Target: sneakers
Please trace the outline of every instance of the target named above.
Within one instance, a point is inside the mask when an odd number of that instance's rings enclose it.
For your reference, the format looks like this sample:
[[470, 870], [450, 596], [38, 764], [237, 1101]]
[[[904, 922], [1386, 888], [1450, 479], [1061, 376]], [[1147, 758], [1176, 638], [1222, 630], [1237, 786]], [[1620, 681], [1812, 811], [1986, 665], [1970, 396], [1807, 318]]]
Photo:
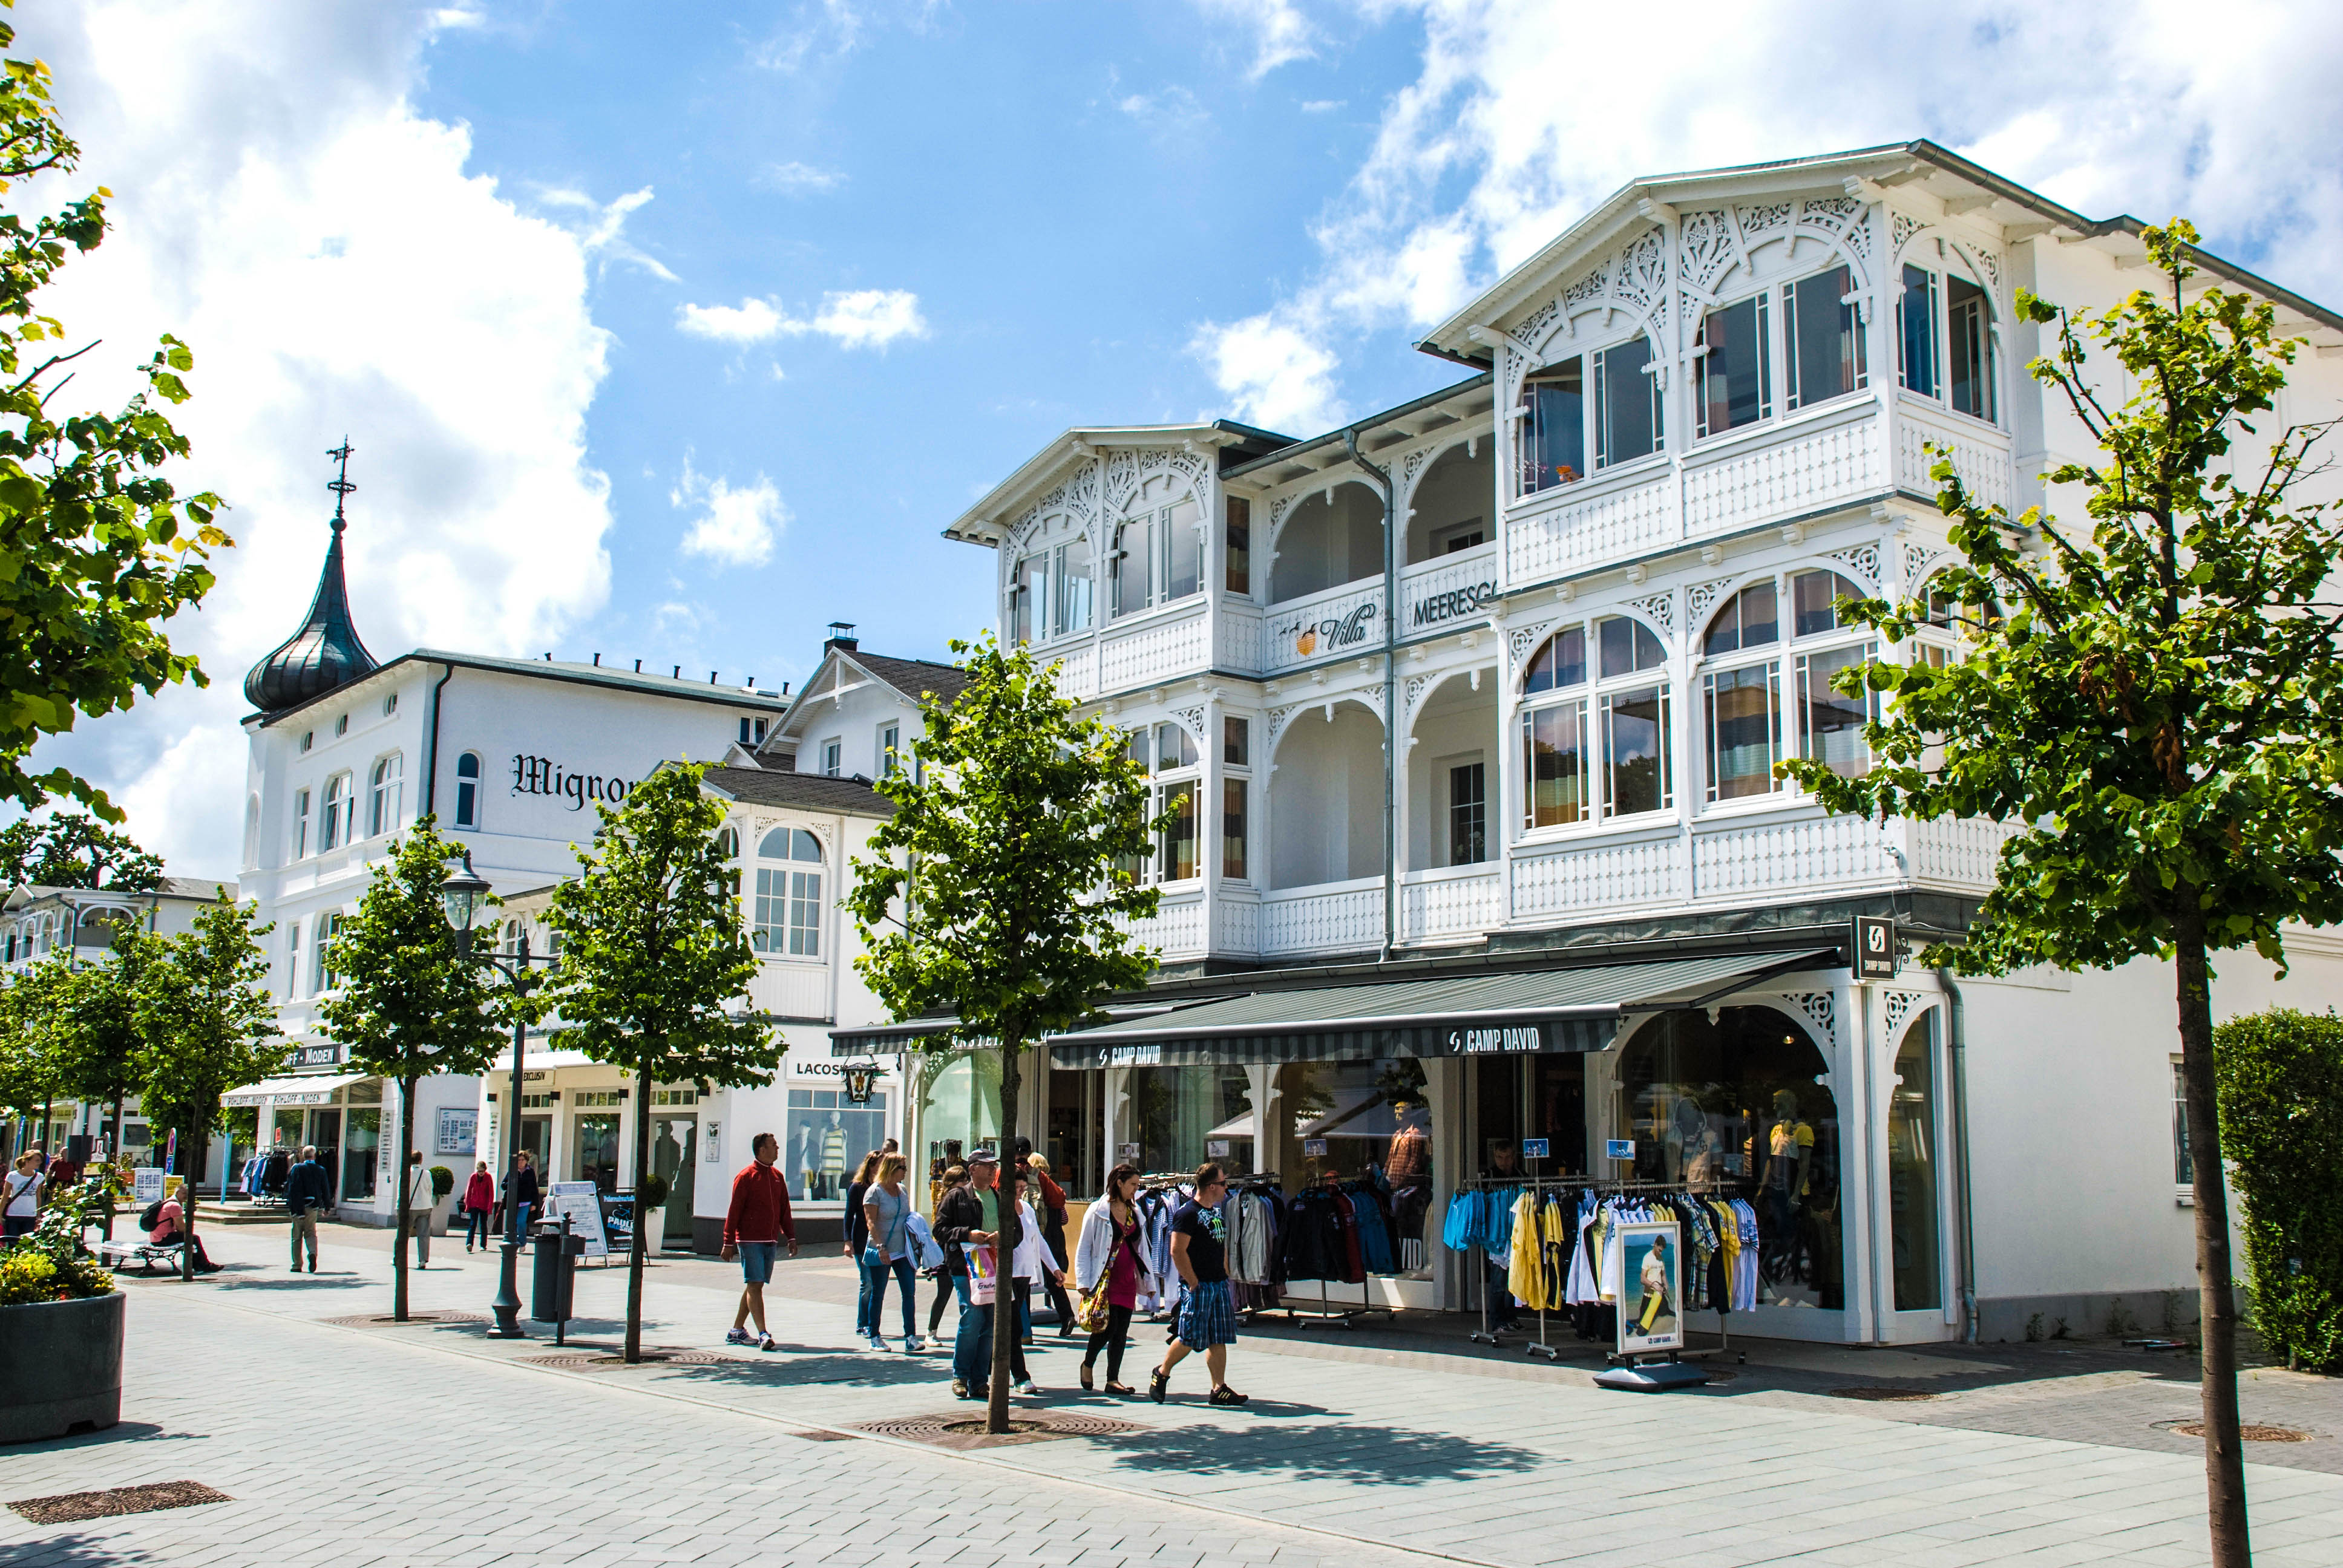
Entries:
[[905, 1339], [902, 1348], [905, 1353], [921, 1353], [928, 1348], [927, 1343], [915, 1334]]
[[1020, 1394], [1030, 1396], [1039, 1396], [1041, 1392], [1036, 1383], [1030, 1379], [1014, 1386], [1014, 1392]]
[[769, 1332], [759, 1335], [757, 1342], [758, 1350], [764, 1352], [774, 1352], [779, 1351], [779, 1347], [774, 1337]]
[[867, 1347], [875, 1352], [886, 1352], [890, 1348], [881, 1336], [872, 1335], [866, 1340]]
[[1148, 1389], [1148, 1396], [1151, 1401], [1160, 1404], [1164, 1402], [1169, 1380], [1169, 1372], [1159, 1368], [1151, 1373]]
[[753, 1346], [756, 1342], [755, 1338], [743, 1328], [734, 1328], [726, 1334], [724, 1342], [728, 1346]]

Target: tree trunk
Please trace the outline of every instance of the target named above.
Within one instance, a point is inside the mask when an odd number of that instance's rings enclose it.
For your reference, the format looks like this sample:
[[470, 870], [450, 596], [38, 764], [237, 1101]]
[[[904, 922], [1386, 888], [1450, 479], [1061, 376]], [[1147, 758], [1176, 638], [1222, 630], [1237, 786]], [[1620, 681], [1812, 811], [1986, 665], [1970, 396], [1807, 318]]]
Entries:
[[2185, 881], [2176, 888], [2175, 933], [2178, 1022], [2183, 1049], [2183, 1080], [2191, 1159], [2201, 1322], [2200, 1394], [2204, 1430], [2211, 1555], [2213, 1568], [2250, 1568], [2248, 1522], [2237, 1390], [2236, 1298], [2225, 1172], [2222, 1165], [2204, 920], [2197, 890]]
[[207, 1133], [201, 1130], [182, 1130], [182, 1143], [188, 1170], [182, 1177], [180, 1201], [182, 1209], [182, 1250], [181, 1271], [183, 1281], [191, 1282], [196, 1278], [195, 1215], [201, 1171], [207, 1149]]
[[635, 1119], [633, 1186], [636, 1198], [630, 1241], [628, 1292], [623, 1358], [626, 1363], [638, 1363], [640, 1359], [642, 1284], [649, 1222], [641, 1199], [644, 1173], [648, 1166], [649, 1149], [649, 1070], [647, 1065], [638, 1069], [634, 1088]]
[[407, 1225], [407, 1174], [413, 1141], [414, 1104], [417, 1079], [412, 1076], [400, 1080], [401, 1101], [399, 1107], [400, 1141], [393, 1179], [396, 1226], [393, 1319], [400, 1323], [408, 1321]]
[[102, 1225], [102, 1235], [105, 1240], [112, 1241], [116, 1207], [113, 1177], [115, 1163], [118, 1159], [124, 1116], [125, 1094], [118, 1090], [114, 1098], [113, 1127], [108, 1141], [105, 1169], [106, 1173], [105, 1184], [106, 1202]]
[[999, 1209], [1001, 1219], [997, 1254], [991, 1367], [987, 1411], [987, 1432], [1009, 1433], [1009, 1402], [1012, 1352], [1019, 1331], [1012, 1273], [1014, 1251], [1021, 1231], [1011, 1161], [1014, 1159], [1017, 1101], [1020, 1091], [1019, 1040], [1005, 1034], [1001, 1040], [1002, 1068], [1001, 1083]]

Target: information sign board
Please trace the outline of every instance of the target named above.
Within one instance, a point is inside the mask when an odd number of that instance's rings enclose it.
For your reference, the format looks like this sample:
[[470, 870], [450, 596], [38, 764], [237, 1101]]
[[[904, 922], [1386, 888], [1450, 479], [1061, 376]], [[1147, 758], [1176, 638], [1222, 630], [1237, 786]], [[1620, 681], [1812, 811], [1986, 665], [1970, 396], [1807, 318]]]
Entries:
[[1632, 1161], [1634, 1157], [1634, 1144], [1633, 1140], [1606, 1140], [1605, 1146], [1606, 1157], [1613, 1160]]
[[1549, 1139], [1523, 1139], [1520, 1150], [1523, 1158], [1529, 1160], [1544, 1160], [1549, 1157]]
[[571, 1234], [584, 1240], [584, 1256], [607, 1257], [609, 1250], [601, 1195], [593, 1181], [555, 1181], [549, 1186], [546, 1219], [558, 1228], [564, 1213], [571, 1217]]

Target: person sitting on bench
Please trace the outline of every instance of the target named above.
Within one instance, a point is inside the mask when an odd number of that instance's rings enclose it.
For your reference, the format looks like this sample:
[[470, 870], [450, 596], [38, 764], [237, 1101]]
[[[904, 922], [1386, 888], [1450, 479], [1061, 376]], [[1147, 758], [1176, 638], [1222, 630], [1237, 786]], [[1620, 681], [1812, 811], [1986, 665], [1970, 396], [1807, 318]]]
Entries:
[[199, 1272], [217, 1271], [219, 1266], [208, 1260], [200, 1237], [186, 1231], [181, 1205], [176, 1197], [164, 1201], [156, 1227], [148, 1235], [149, 1243], [157, 1246], [177, 1245], [184, 1240], [194, 1247], [196, 1270]]

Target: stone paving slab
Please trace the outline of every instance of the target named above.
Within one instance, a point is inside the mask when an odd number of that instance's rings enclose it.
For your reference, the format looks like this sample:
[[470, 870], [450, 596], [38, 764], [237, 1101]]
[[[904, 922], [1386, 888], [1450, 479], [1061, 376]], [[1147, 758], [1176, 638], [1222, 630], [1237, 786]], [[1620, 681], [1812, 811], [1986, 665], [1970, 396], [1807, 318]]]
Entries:
[[[955, 1456], [870, 1440], [808, 1445], [779, 1433], [934, 1411], [947, 1374], [940, 1358], [852, 1349], [848, 1274], [831, 1264], [777, 1278], [772, 1308], [789, 1354], [729, 1353], [714, 1364], [560, 1372], [514, 1364], [549, 1346], [488, 1342], [476, 1324], [334, 1330], [313, 1320], [387, 1306], [387, 1246], [371, 1233], [327, 1241], [328, 1274], [289, 1276], [267, 1231], [217, 1233], [215, 1254], [239, 1266], [205, 1284], [133, 1283], [134, 1324], [150, 1302], [168, 1332], [132, 1335], [138, 1385], [166, 1402], [194, 1397], [176, 1362], [144, 1368], [156, 1336], [244, 1358], [203, 1442], [234, 1454], [281, 1409], [316, 1409], [315, 1387], [349, 1388], [365, 1410], [377, 1391], [398, 1419], [364, 1414], [367, 1452], [412, 1452], [411, 1434], [446, 1430], [423, 1391], [450, 1388], [478, 1439], [418, 1454], [398, 1474], [458, 1498], [505, 1467], [515, 1432], [493, 1424], [505, 1410], [559, 1412], [527, 1424], [532, 1473], [608, 1478], [612, 1432], [702, 1434], [581, 1511], [529, 1503], [545, 1524], [495, 1560], [462, 1501], [445, 1514], [397, 1488], [317, 1496], [303, 1523], [340, 1538], [337, 1561], [575, 1563], [757, 1561], [738, 1548], [769, 1528], [835, 1562], [1146, 1563], [1458, 1561], [1507, 1564], [1651, 1563], [1655, 1548], [1718, 1568], [1774, 1563], [2204, 1562], [2201, 1468], [2191, 1442], [2179, 1453], [1926, 1420], [1985, 1387], [2015, 1408], [2005, 1376], [2019, 1348], [1936, 1373], [1963, 1391], [1941, 1405], [1862, 1406], [1785, 1386], [1657, 1398], [1595, 1391], [1580, 1367], [1527, 1367], [1306, 1336], [1249, 1335], [1236, 1349], [1232, 1378], [1256, 1396], [1242, 1411], [1202, 1406], [1202, 1366], [1183, 1365], [1168, 1405], [1081, 1395], [1072, 1385], [1077, 1353], [1048, 1333], [1030, 1356], [1053, 1405], [1118, 1416], [1141, 1432]], [[2273, 1568], [2343, 1562], [2343, 1480], [2315, 1466], [2249, 1467], [2259, 1561]], [[647, 1272], [648, 1343], [708, 1346], [728, 1322], [736, 1280], [707, 1263], [667, 1260]], [[224, 1561], [283, 1525], [263, 1507], [241, 1520], [140, 1546], [167, 1555], [25, 1557], [24, 1561]], [[480, 1310], [494, 1284], [488, 1260], [457, 1255], [412, 1280], [416, 1309]], [[883, 1515], [815, 1480], [881, 1460], [930, 1480]], [[623, 1270], [581, 1271], [578, 1296], [598, 1342], [623, 1304]], [[1004, 1477], [1015, 1497], [1039, 1496], [1031, 1533], [970, 1534], [963, 1519], [994, 1519]], [[780, 1496], [709, 1461], [716, 1441], [749, 1435], [750, 1475], [788, 1477]], [[28, 1489], [15, 1495], [190, 1474], [239, 1495], [236, 1484], [168, 1456], [159, 1473]], [[1782, 1378], [1828, 1379], [1833, 1352], [1794, 1346]], [[2137, 1369], [2078, 1369], [2101, 1399], [2129, 1396]], [[1124, 1376], [1142, 1383], [1161, 1334], [1140, 1326]], [[57, 1450], [115, 1462], [136, 1443], [85, 1443]], [[0, 1530], [0, 1562], [33, 1543]], [[298, 1388], [310, 1362], [334, 1368]]]

